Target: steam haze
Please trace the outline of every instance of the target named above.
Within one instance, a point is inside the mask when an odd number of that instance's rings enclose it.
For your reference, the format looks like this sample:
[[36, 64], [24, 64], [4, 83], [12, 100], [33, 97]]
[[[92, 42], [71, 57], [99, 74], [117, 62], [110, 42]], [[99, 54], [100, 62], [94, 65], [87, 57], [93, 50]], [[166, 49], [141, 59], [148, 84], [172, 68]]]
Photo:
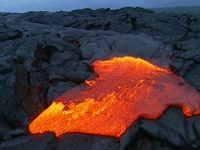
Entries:
[[199, 6], [200, 4], [200, 0], [0, 0], [0, 11], [9, 12], [17, 12], [38, 11], [58, 11], [62, 10], [65, 11], [69, 11], [74, 9], [89, 8], [95, 9], [100, 8], [111, 8], [113, 9], [128, 6], [136, 7], [137, 6], [147, 8], [166, 7], [187, 6]]

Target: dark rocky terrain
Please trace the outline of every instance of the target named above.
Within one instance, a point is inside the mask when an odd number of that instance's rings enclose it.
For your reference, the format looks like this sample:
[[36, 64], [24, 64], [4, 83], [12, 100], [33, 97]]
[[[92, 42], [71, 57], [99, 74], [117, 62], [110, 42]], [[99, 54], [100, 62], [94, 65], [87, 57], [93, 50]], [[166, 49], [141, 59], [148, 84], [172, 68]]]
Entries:
[[183, 14], [192, 14], [196, 15], [197, 13], [199, 16], [200, 12], [200, 6], [184, 6], [180, 7], [168, 7], [154, 8], [150, 9], [158, 13], [164, 13], [162, 12], [166, 13], [170, 13]]
[[46, 108], [51, 103], [53, 99], [60, 95], [67, 90], [80, 84], [86, 79], [93, 75], [91, 64], [95, 59], [102, 58], [108, 58], [114, 56], [129, 55], [142, 57], [165, 67], [169, 67], [177, 74], [181, 76], [196, 89], [200, 92], [200, 16], [196, 15], [155, 13], [150, 10], [139, 8], [123, 8], [118, 10], [101, 9], [95, 10], [86, 9], [69, 12], [30, 12], [22, 14], [6, 13], [0, 13], [0, 150], [74, 150], [78, 149], [105, 150], [121, 150], [125, 149], [130, 150], [200, 150], [200, 117], [196, 116], [190, 118], [186, 118], [179, 109], [172, 108], [167, 111], [159, 120], [155, 121], [141, 119], [129, 129], [125, 135], [120, 139], [99, 136], [78, 134], [69, 134], [56, 139], [54, 133], [49, 133], [41, 135], [29, 135], [27, 127], [31, 120]]

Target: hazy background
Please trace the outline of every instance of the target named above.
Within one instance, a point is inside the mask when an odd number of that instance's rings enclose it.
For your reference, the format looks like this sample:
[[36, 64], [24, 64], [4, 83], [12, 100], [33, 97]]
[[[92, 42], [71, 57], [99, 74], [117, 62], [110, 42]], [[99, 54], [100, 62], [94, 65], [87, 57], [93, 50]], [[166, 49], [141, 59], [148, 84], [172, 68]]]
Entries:
[[126, 6], [131, 6], [135, 7], [137, 6], [147, 8], [167, 7], [188, 6], [200, 6], [200, 0], [0, 0], [0, 11], [7, 12], [16, 12], [37, 11], [61, 11], [59, 10], [67, 11], [75, 9], [86, 8], [94, 8], [92, 9], [101, 8], [111, 8], [115, 9], [116, 8], [120, 8]]

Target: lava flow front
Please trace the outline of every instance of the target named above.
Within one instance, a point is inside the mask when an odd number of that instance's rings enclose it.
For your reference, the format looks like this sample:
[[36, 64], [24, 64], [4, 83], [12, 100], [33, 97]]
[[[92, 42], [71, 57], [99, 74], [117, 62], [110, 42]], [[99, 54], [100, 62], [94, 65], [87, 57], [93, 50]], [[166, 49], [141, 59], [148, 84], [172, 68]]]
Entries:
[[196, 115], [200, 115], [200, 94], [180, 78], [176, 77], [173, 73], [165, 69], [156, 66], [146, 61], [139, 58], [129, 57], [119, 57], [108, 60], [97, 61], [93, 64], [95, 72], [100, 76], [93, 80], [85, 81], [86, 85], [84, 86], [77, 87], [67, 92], [56, 100], [30, 124], [29, 128], [31, 133], [43, 133], [47, 131], [54, 131], [58, 137], [59, 136], [65, 133], [75, 132], [82, 133], [105, 135], [119, 137], [126, 132], [127, 129], [138, 119], [142, 117], [149, 119], [156, 119], [160, 117], [169, 106], [175, 106], [183, 109], [183, 113], [188, 116]]

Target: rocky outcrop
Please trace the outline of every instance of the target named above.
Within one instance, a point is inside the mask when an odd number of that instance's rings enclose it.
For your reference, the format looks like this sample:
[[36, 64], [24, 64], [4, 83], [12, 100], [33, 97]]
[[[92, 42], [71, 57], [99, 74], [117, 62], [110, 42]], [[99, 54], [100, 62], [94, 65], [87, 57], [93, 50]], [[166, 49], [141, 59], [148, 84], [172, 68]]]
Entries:
[[4, 142], [0, 144], [0, 149], [3, 150], [28, 150], [26, 149], [33, 150], [47, 150], [54, 149], [55, 147], [56, 142], [54, 134], [49, 133], [49, 134], [40, 135], [36, 136], [30, 136], [26, 135], [13, 138]]
[[91, 10], [92, 9], [77, 10], [70, 12], [59, 12], [55, 13], [45, 12], [31, 12], [23, 14], [22, 18], [28, 21], [36, 23], [40, 23], [50, 25], [60, 25], [60, 26], [76, 28], [90, 30], [103, 30], [114, 31], [122, 33], [128, 33], [136, 31], [143, 32], [147, 32], [150, 34], [165, 35], [169, 36], [173, 38], [177, 38], [183, 35], [187, 32], [187, 25], [184, 19], [179, 20], [175, 17], [169, 16], [165, 14], [155, 14], [152, 11], [141, 8], [130, 8], [126, 7], [128, 8], [124, 8], [116, 10], [105, 9]]
[[138, 8], [123, 8], [117, 10], [103, 9], [93, 10], [87, 9], [68, 12], [30, 12], [23, 14], [0, 13], [0, 122], [0, 149], [68, 149], [80, 149], [83, 147], [89, 149], [162, 149], [199, 149], [200, 140], [199, 117], [185, 118], [179, 110], [171, 109], [158, 121], [141, 120], [131, 127], [127, 132], [120, 140], [106, 137], [86, 135], [67, 135], [58, 139], [52, 134], [32, 136], [28, 134], [27, 127], [30, 121], [42, 111], [57, 97], [67, 90], [83, 83], [85, 79], [91, 78], [95, 77], [91, 65], [94, 60], [108, 58], [114, 56], [129, 55], [141, 57], [149, 60], [164, 67], [170, 67], [174, 72], [182, 77], [198, 90], [200, 89], [200, 17], [187, 14], [182, 15], [164, 14], [157, 14], [149, 10]]

